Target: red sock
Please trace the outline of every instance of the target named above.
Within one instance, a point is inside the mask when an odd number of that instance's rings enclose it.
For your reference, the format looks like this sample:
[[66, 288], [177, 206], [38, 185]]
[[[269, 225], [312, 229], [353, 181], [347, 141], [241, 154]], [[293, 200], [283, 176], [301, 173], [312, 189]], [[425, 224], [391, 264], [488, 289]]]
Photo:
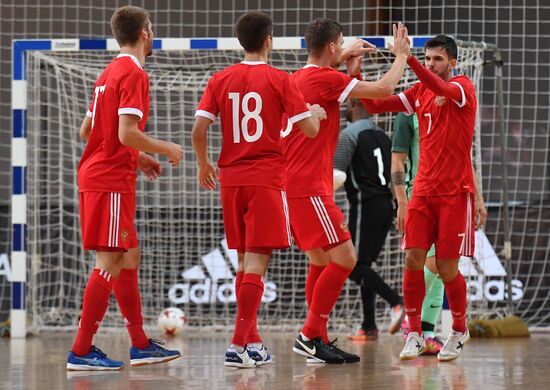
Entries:
[[425, 291], [424, 271], [422, 270], [417, 271], [405, 269], [403, 282], [404, 304], [411, 332], [416, 332], [420, 335], [422, 333], [421, 322], [421, 314]]
[[326, 323], [328, 320], [330, 312], [338, 300], [342, 287], [352, 270], [343, 267], [331, 261], [321, 273], [316, 282], [313, 293], [311, 305], [308, 311], [308, 315], [304, 326], [302, 332], [307, 338], [312, 339], [322, 336], [323, 333], [322, 328], [324, 326], [326, 332]]
[[309, 269], [306, 281], [305, 290], [306, 300], [308, 307], [311, 307], [312, 298], [315, 285], [318, 279], [322, 272], [325, 268], [325, 266], [319, 266], [309, 263]]
[[[325, 266], [319, 266], [309, 263], [309, 269], [306, 281], [305, 290], [306, 300], [308, 307], [311, 307], [311, 303], [313, 295], [314, 288], [317, 281], [322, 272], [325, 268]], [[324, 342], [327, 343], [329, 342], [328, 338], [327, 327], [328, 317], [324, 321], [324, 325], [321, 326], [321, 335]]]
[[76, 355], [81, 356], [89, 353], [92, 343], [93, 337], [97, 331], [99, 326], [108, 307], [109, 299], [113, 286], [113, 279], [109, 273], [101, 269], [94, 268], [91, 274], [84, 292], [81, 317], [77, 334], [71, 351]]
[[237, 298], [239, 293], [239, 292], [243, 277], [244, 273], [243, 271], [239, 271], [236, 273], [235, 284], [235, 292]]
[[149, 340], [145, 334], [143, 327], [143, 322], [139, 289], [138, 286], [138, 269], [122, 269], [118, 277], [114, 282], [114, 291], [118, 304], [131, 339], [132, 346], [141, 349], [147, 348], [150, 344]]
[[[246, 343], [263, 343], [259, 335], [257, 325], [257, 312], [254, 319], [254, 320], [251, 326], [249, 334], [248, 334]], [[239, 271], [236, 273], [235, 284], [235, 291], [237, 298], [239, 292], [243, 277], [244, 273], [243, 271]], [[263, 295], [263, 289], [262, 292]]]
[[453, 324], [452, 326], [453, 330], [463, 333], [466, 331], [466, 314], [467, 300], [466, 296], [467, 290], [465, 279], [459, 271], [457, 276], [450, 282], [444, 284], [451, 313], [453, 318]]
[[248, 336], [252, 325], [257, 314], [263, 292], [264, 285], [262, 276], [260, 275], [249, 273], [244, 273], [240, 286], [237, 301], [237, 317], [236, 317], [234, 333], [232, 340], [232, 344], [242, 346], [246, 345]]

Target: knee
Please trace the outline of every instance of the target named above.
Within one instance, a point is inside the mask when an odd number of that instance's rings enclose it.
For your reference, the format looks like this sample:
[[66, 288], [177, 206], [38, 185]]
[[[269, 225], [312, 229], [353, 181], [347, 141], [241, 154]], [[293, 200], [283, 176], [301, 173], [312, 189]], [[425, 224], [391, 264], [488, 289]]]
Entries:
[[458, 269], [454, 269], [450, 267], [442, 266], [438, 266], [438, 268], [439, 276], [444, 283], [448, 283], [454, 280], [458, 273]]
[[425, 260], [420, 257], [409, 251], [406, 255], [405, 260], [405, 265], [406, 269], [411, 270], [422, 270], [424, 265], [424, 261]]

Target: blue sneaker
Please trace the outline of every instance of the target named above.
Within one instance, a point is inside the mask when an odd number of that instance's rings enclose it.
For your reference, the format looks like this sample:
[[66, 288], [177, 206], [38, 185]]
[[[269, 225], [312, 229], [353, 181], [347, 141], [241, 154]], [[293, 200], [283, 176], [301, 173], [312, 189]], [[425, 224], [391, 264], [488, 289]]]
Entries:
[[181, 357], [181, 353], [176, 350], [169, 350], [162, 347], [165, 343], [160, 340], [149, 339], [150, 343], [149, 347], [143, 349], [139, 349], [135, 347], [130, 347], [130, 362], [131, 366], [136, 366], [166, 362], [177, 359]]
[[267, 351], [266, 347], [262, 344], [260, 348], [259, 348], [255, 346], [247, 346], [248, 353], [251, 358], [256, 361], [256, 365], [259, 366], [270, 363], [272, 363], [272, 359], [270, 355]]
[[245, 348], [243, 352], [239, 353], [236, 349], [230, 346], [227, 350], [225, 356], [225, 360], [224, 365], [227, 366], [241, 368], [253, 368], [256, 366], [256, 362], [250, 355], [248, 348]]
[[77, 356], [71, 351], [69, 351], [67, 359], [67, 370], [74, 371], [106, 371], [121, 370], [124, 366], [124, 362], [118, 361], [108, 358], [106, 354], [102, 352], [99, 348], [92, 346], [89, 353], [83, 356]]

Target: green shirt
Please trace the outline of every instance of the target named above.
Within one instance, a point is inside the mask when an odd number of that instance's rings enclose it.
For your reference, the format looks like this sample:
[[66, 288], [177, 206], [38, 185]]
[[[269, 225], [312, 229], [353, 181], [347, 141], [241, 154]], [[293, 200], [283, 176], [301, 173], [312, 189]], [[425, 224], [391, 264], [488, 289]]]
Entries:
[[417, 115], [415, 114], [409, 116], [399, 112], [394, 121], [392, 144], [392, 152], [406, 153], [408, 157], [406, 163], [406, 189], [408, 198], [410, 199], [412, 192], [414, 179], [418, 170], [419, 157], [420, 153], [419, 142], [419, 127]]

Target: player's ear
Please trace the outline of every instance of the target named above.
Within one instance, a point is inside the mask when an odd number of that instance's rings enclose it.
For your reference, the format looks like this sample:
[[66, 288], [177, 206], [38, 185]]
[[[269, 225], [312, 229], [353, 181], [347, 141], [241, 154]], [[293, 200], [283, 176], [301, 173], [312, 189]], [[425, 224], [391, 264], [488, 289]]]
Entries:
[[271, 47], [272, 45], [272, 38], [273, 40], [272, 34], [271, 34], [267, 36], [264, 41], [264, 49], [267, 49]]
[[454, 70], [457, 65], [457, 59], [454, 58], [450, 60], [451, 71], [453, 68]]

